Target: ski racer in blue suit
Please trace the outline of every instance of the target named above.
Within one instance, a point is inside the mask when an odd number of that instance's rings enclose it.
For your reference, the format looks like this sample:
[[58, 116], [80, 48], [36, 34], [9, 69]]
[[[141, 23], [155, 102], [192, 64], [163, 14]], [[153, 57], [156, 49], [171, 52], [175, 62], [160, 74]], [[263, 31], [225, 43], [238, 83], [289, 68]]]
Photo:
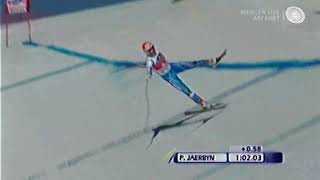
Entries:
[[189, 88], [181, 79], [178, 74], [187, 70], [198, 67], [203, 67], [212, 68], [216, 66], [220, 61], [222, 56], [214, 59], [205, 59], [196, 61], [184, 62], [179, 62], [169, 63], [166, 59], [164, 55], [156, 50], [154, 45], [151, 42], [147, 41], [142, 44], [142, 48], [147, 57], [146, 63], [147, 75], [146, 79], [149, 80], [151, 77], [153, 71], [160, 75], [163, 79], [169, 83], [178, 90], [182, 92], [190, 98], [204, 109], [212, 107], [212, 105], [210, 104], [200, 96]]

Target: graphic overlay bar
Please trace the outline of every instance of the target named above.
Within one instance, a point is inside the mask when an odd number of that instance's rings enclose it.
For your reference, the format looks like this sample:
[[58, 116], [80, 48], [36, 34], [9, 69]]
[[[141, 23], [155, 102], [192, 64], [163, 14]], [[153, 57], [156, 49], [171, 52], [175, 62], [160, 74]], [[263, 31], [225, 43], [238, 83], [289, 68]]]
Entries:
[[265, 163], [282, 163], [284, 159], [283, 154], [282, 152], [264, 152]]
[[227, 161], [227, 153], [206, 152], [178, 152], [173, 155], [173, 161], [176, 163], [226, 163]]
[[263, 146], [261, 145], [234, 145], [229, 147], [229, 152], [262, 152], [263, 150]]
[[237, 145], [229, 147], [229, 152], [178, 152], [174, 153], [170, 159], [169, 164], [173, 160], [174, 163], [185, 163], [183, 164], [190, 163], [229, 163], [233, 164], [240, 163], [246, 164], [250, 163], [261, 164], [273, 164], [282, 163], [284, 158], [282, 152], [264, 151], [262, 145]]
[[228, 162], [233, 163], [263, 163], [265, 158], [264, 157], [264, 153], [240, 153], [234, 152], [236, 153], [231, 152], [229, 153], [228, 154]]

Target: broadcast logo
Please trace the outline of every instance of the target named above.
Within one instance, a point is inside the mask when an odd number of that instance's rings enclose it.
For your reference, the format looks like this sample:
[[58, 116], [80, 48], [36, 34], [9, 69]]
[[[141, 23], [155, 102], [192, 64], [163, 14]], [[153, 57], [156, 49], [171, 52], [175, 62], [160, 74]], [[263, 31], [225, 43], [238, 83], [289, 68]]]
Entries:
[[295, 6], [290, 6], [292, 7], [288, 7], [285, 11], [285, 16], [288, 21], [294, 24], [299, 24], [304, 22], [306, 16], [305, 15], [304, 11], [300, 8]]

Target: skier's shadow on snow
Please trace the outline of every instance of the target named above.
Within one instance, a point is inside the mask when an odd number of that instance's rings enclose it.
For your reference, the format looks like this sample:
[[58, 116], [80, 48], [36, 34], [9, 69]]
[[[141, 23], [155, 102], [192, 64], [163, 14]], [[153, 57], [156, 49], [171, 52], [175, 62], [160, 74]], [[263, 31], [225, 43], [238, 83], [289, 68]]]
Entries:
[[223, 109], [221, 110], [214, 111], [214, 113], [209, 116], [201, 118], [195, 120], [189, 121], [190, 120], [195, 117], [201, 114], [201, 113], [185, 117], [180, 120], [179, 120], [176, 122], [163, 124], [158, 126], [154, 128], [152, 128], [153, 134], [153, 135], [149, 144], [146, 148], [147, 149], [151, 146], [154, 140], [159, 134], [162, 131], [168, 130], [170, 129], [179, 128], [192, 125], [199, 124], [198, 126], [193, 129], [193, 131], [194, 131], [202, 126], [219, 114], [222, 113]]

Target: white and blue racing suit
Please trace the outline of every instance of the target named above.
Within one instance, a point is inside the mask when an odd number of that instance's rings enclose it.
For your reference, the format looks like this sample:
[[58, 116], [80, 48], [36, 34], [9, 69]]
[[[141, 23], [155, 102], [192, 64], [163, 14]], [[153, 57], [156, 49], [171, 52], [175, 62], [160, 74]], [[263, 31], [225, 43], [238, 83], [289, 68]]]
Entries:
[[156, 52], [155, 56], [151, 57], [147, 56], [147, 60], [146, 65], [148, 76], [151, 77], [152, 75], [152, 71], [154, 71], [159, 74], [162, 78], [171, 84], [171, 85], [185, 94], [198, 104], [202, 105], [204, 103], [204, 99], [202, 98], [194, 92], [182, 81], [178, 75], [180, 73], [187, 70], [197, 67], [207, 67], [211, 68], [213, 66], [209, 65], [209, 64], [207, 60], [192, 61], [188, 62], [184, 62], [168, 63], [166, 59], [160, 52]]

